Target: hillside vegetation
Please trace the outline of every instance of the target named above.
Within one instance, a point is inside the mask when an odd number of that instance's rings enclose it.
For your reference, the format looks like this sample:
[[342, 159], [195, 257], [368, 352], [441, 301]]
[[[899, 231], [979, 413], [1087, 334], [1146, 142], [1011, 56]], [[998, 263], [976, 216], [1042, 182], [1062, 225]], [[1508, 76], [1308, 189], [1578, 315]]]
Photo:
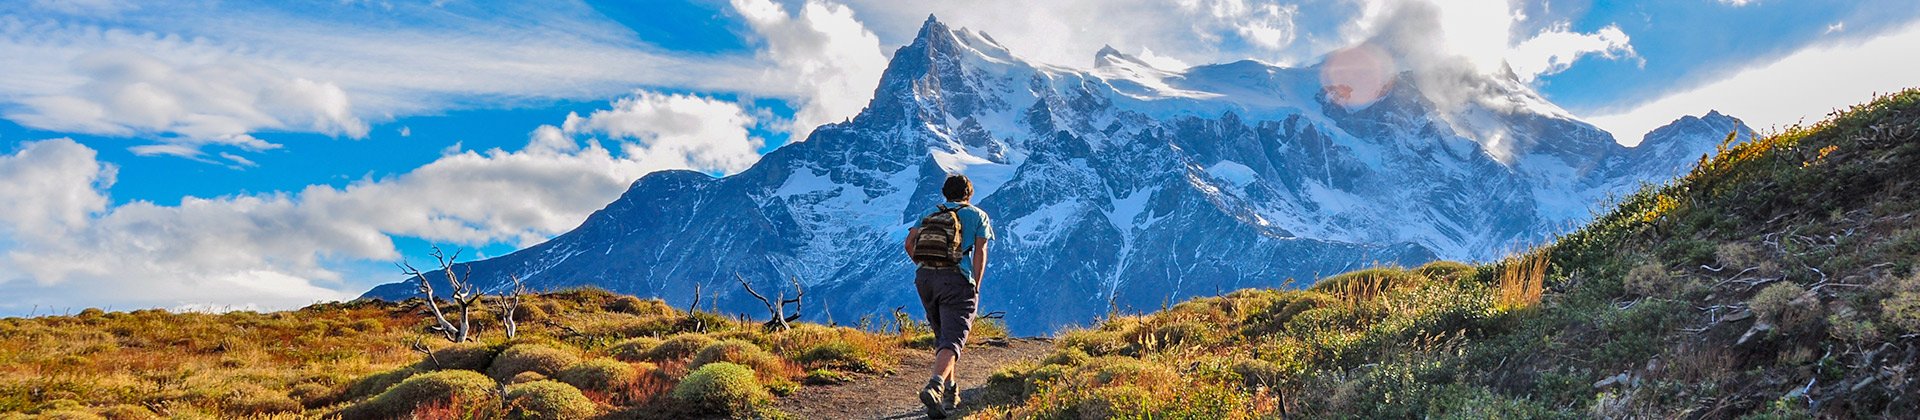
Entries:
[[[160, 309], [110, 313], [91, 308], [71, 316], [0, 319], [0, 399], [0, 418], [484, 418], [588, 418], [783, 417], [766, 402], [804, 386], [834, 383], [893, 370], [901, 347], [929, 345], [931, 335], [903, 315], [887, 320], [862, 320], [857, 328], [801, 323], [786, 331], [770, 332], [757, 323], [701, 311], [685, 312], [658, 301], [585, 289], [529, 296], [517, 312], [519, 337], [507, 341], [497, 327], [492, 307], [480, 310], [474, 319], [482, 320], [478, 342], [455, 344], [425, 331], [433, 322], [420, 299], [397, 303], [369, 301], [317, 305], [285, 312], [169, 313]], [[1004, 329], [990, 321], [980, 338], [1004, 337]]]
[[1376, 268], [1323, 279], [1304, 290], [1248, 290], [1185, 302], [1150, 315], [1114, 315], [1090, 328], [1062, 333], [1054, 355], [1040, 362], [1011, 366], [995, 374], [988, 396], [1002, 404], [988, 418], [1240, 418], [1293, 416], [1351, 418], [1675, 418], [1907, 417], [1920, 410], [1920, 390], [1915, 363], [1920, 343], [1920, 232], [1920, 183], [1920, 91], [1909, 90], [1837, 113], [1822, 123], [1728, 145], [1671, 184], [1647, 187], [1582, 229], [1541, 247], [1484, 266], [1439, 262], [1413, 268]]

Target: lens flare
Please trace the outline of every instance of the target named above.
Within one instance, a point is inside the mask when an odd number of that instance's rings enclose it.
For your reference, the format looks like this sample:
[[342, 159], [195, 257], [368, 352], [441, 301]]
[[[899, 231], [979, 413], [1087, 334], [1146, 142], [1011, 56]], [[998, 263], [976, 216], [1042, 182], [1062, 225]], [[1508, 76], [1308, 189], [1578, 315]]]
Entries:
[[1384, 49], [1370, 44], [1363, 44], [1330, 53], [1321, 66], [1321, 84], [1328, 99], [1350, 110], [1365, 108], [1381, 98], [1390, 90], [1394, 82], [1396, 63]]

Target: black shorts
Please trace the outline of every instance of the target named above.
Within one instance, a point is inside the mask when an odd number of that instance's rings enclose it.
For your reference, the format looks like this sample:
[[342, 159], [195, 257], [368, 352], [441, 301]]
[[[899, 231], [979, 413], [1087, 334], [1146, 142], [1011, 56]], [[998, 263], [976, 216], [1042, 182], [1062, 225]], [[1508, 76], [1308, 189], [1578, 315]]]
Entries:
[[929, 323], [935, 334], [933, 350], [950, 349], [957, 357], [971, 330], [971, 324], [976, 312], [979, 293], [977, 286], [958, 268], [921, 268], [916, 271], [915, 283]]

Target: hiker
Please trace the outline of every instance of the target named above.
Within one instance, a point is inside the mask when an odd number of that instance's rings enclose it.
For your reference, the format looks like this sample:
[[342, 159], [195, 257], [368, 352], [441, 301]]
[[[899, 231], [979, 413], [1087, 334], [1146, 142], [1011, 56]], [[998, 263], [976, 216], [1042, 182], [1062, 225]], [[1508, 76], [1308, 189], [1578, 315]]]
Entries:
[[943, 418], [959, 404], [954, 373], [960, 351], [970, 331], [977, 307], [980, 287], [987, 261], [987, 243], [994, 236], [987, 212], [971, 205], [972, 185], [967, 176], [955, 174], [947, 177], [941, 191], [947, 202], [938, 206], [906, 235], [905, 249], [916, 264], [915, 283], [929, 323], [935, 333], [932, 377], [918, 395], [930, 418]]

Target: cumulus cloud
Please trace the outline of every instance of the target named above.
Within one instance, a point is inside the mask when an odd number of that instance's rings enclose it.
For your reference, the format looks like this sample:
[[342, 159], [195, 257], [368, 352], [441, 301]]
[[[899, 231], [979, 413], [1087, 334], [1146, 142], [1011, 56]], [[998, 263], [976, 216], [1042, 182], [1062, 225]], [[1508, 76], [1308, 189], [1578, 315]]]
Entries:
[[1828, 112], [1865, 101], [1876, 93], [1888, 93], [1917, 86], [1916, 74], [1920, 74], [1920, 57], [1912, 53], [1914, 46], [1920, 44], [1920, 24], [1911, 24], [1905, 28], [1858, 43], [1820, 45], [1809, 47], [1778, 60], [1749, 67], [1700, 86], [1628, 107], [1601, 111], [1587, 120], [1635, 144], [1649, 131], [1672, 121], [1676, 116], [1703, 114], [1711, 110], [1737, 116], [1756, 129], [1777, 128], [1801, 122], [1810, 123], [1823, 119]]
[[1186, 12], [1212, 19], [1208, 24], [1195, 25], [1194, 29], [1201, 38], [1217, 42], [1219, 37], [1214, 31], [1227, 28], [1247, 42], [1267, 50], [1280, 50], [1290, 45], [1295, 39], [1295, 17], [1299, 12], [1298, 6], [1256, 2], [1252, 4], [1245, 0], [1182, 0], [1177, 4]]
[[1630, 43], [1630, 38], [1617, 26], [1607, 26], [1593, 33], [1586, 34], [1569, 31], [1566, 22], [1560, 24], [1516, 45], [1506, 55], [1505, 61], [1523, 81], [1531, 82], [1541, 76], [1562, 72], [1571, 67], [1575, 61], [1586, 55], [1595, 54], [1607, 59], [1618, 59], [1638, 56]]
[[315, 185], [297, 191], [201, 198], [188, 196], [172, 207], [140, 200], [113, 206], [108, 198], [116, 168], [98, 160], [94, 150], [69, 140], [30, 141], [18, 152], [0, 157], [0, 199], [14, 203], [0, 212], [0, 293], [21, 298], [0, 304], [0, 310], [23, 312], [27, 305], [115, 305], [119, 307], [244, 306], [283, 308], [324, 300], [352, 297], [369, 279], [348, 279], [342, 266], [355, 261], [391, 261], [401, 257], [391, 238], [398, 236], [466, 246], [506, 242], [527, 246], [577, 226], [585, 217], [614, 199], [639, 177], [654, 170], [680, 168], [726, 173], [749, 166], [760, 143], [743, 125], [755, 123], [738, 105], [701, 97], [640, 92], [606, 110], [535, 130], [522, 150], [454, 151], [406, 173], [357, 181], [342, 187]]
[[853, 10], [843, 5], [812, 0], [806, 2], [796, 14], [789, 14], [784, 7], [769, 0], [732, 0], [733, 7], [740, 12], [765, 45], [758, 55], [771, 64], [760, 76], [769, 84], [790, 84], [803, 90], [797, 95], [801, 103], [786, 130], [797, 140], [803, 140], [816, 126], [852, 116], [867, 103], [887, 62], [877, 37], [854, 16]]
[[277, 145], [254, 135], [266, 131], [312, 132], [352, 138], [366, 136], [370, 122], [482, 105], [507, 105], [530, 100], [607, 98], [643, 85], [749, 93], [786, 98], [813, 94], [801, 86], [755, 78], [762, 66], [755, 58], [667, 53], [639, 41], [629, 29], [578, 3], [504, 4], [484, 8], [401, 3], [373, 9], [350, 3], [316, 5], [329, 13], [315, 14], [276, 10], [268, 3], [154, 3], [141, 7], [113, 7], [132, 3], [97, 1], [89, 3], [60, 3], [63, 7], [112, 8], [118, 15], [75, 18], [54, 13], [0, 14], [0, 55], [10, 58], [0, 69], [0, 105], [5, 117], [28, 127], [64, 132], [141, 138], [153, 142], [146, 152], [197, 157], [207, 147], [229, 148], [236, 152], [270, 149]]
[[641, 91], [632, 96], [615, 101], [611, 109], [594, 111], [585, 117], [570, 113], [557, 133], [549, 126], [536, 130], [536, 146], [562, 152], [576, 144], [566, 134], [603, 135], [616, 140], [625, 140], [626, 154], [663, 167], [694, 168], [732, 173], [745, 169], [757, 160], [763, 141], [749, 134], [748, 127], [756, 125], [756, 120], [735, 103], [689, 95], [670, 95]]
[[0, 208], [0, 231], [19, 240], [56, 238], [61, 232], [85, 226], [92, 215], [105, 210], [109, 200], [94, 192], [111, 186], [115, 182], [116, 166], [97, 161], [94, 151], [69, 139], [57, 139], [26, 144], [13, 155], [0, 156], [0, 181], [0, 201], [9, 204]]

